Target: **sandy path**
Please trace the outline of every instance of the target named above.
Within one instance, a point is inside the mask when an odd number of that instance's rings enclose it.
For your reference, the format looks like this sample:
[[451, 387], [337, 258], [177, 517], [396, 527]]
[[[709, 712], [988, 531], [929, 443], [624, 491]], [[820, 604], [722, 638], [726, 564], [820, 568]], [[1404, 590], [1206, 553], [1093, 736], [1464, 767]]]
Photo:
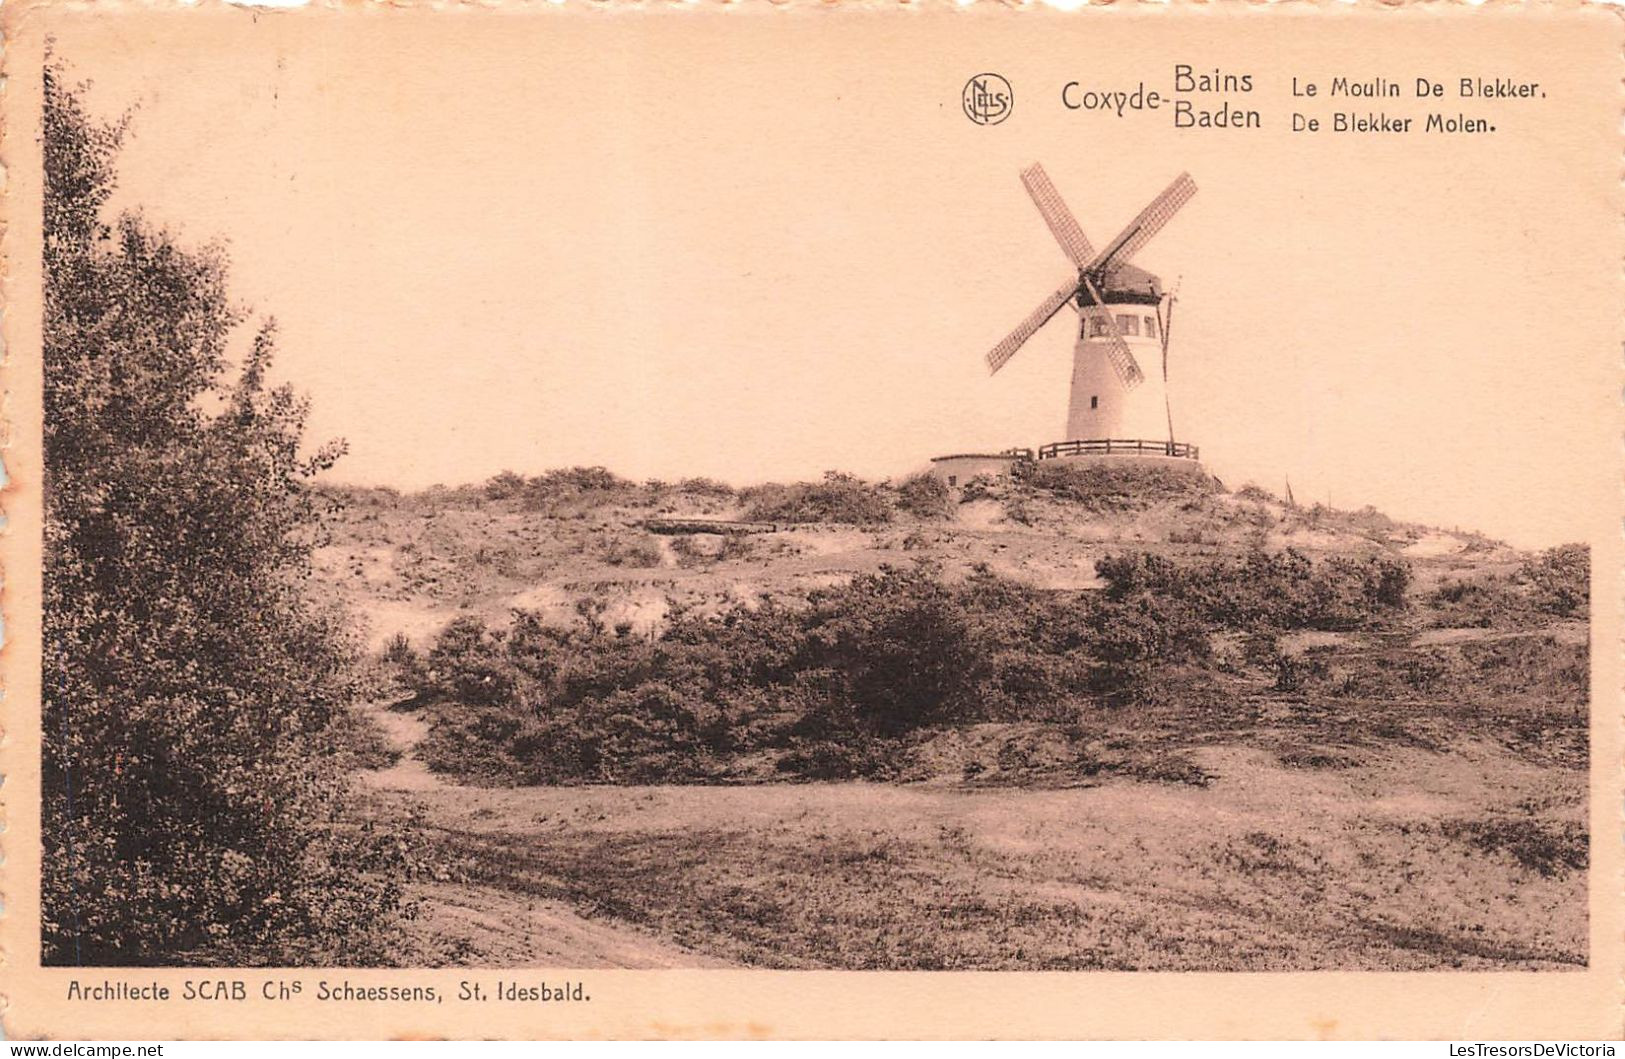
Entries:
[[410, 962], [419, 965], [644, 969], [733, 966], [725, 961], [695, 953], [611, 919], [587, 919], [564, 902], [528, 896], [488, 887], [448, 883], [414, 887], [410, 895], [422, 900], [419, 916], [410, 929], [416, 946]]
[[362, 709], [379, 725], [392, 748], [400, 752], [400, 759], [390, 768], [363, 773], [363, 781], [376, 788], [387, 790], [420, 791], [441, 788], [445, 783], [414, 754], [416, 746], [428, 735], [429, 725], [415, 712], [406, 712], [381, 703], [367, 703]]
[[[698, 954], [614, 920], [584, 918], [567, 903], [484, 886], [452, 883], [429, 883], [412, 886], [412, 895], [422, 903], [411, 926], [412, 946], [409, 962], [426, 966], [460, 965], [638, 969], [730, 966], [727, 962]], [[392, 767], [362, 773], [362, 781], [375, 789], [431, 795], [419, 801], [432, 817], [454, 815], [479, 802], [486, 791], [447, 783], [414, 754], [430, 727], [419, 713], [374, 702], [363, 706], [401, 756]]]
[[1482, 642], [1515, 640], [1535, 637], [1550, 636], [1562, 643], [1578, 644], [1589, 642], [1590, 631], [1588, 623], [1570, 621], [1532, 629], [1450, 628], [1421, 630], [1414, 638], [1415, 645], [1420, 646], [1478, 641]]

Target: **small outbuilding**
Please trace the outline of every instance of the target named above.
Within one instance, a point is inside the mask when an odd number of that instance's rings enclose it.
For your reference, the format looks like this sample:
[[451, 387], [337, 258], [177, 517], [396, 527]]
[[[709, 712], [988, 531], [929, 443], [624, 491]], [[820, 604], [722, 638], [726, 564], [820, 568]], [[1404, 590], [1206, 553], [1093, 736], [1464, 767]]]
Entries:
[[975, 477], [1011, 478], [1017, 466], [1031, 462], [1034, 456], [1031, 449], [1007, 449], [997, 453], [968, 453], [947, 455], [931, 458], [931, 473], [951, 488], [960, 488]]

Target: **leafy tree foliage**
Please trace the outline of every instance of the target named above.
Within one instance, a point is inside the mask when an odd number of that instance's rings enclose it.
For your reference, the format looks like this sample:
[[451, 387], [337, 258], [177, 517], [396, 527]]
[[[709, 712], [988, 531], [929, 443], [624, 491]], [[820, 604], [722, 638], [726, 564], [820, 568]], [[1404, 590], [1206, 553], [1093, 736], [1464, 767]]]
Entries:
[[314, 606], [305, 590], [320, 512], [304, 481], [339, 457], [338, 445], [301, 454], [306, 404], [291, 389], [268, 384], [276, 329], [266, 322], [234, 369], [227, 352], [244, 316], [227, 295], [227, 258], [220, 248], [188, 249], [135, 214], [103, 221], [126, 123], [101, 124], [85, 112], [83, 87], [65, 83], [61, 65], [47, 65], [44, 112], [44, 449], [46, 469], [43, 710], [44, 958], [51, 963], [120, 964], [366, 959], [367, 929], [395, 904], [395, 891], [365, 872], [377, 864], [371, 847], [340, 829], [342, 780], [328, 736], [351, 691], [342, 616]]

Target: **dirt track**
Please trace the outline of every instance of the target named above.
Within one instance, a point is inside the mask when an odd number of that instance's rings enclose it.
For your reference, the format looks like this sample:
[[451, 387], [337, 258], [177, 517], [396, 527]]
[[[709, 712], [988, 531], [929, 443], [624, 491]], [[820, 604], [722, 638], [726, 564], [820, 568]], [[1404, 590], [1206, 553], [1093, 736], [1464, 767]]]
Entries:
[[[1089, 969], [1314, 969], [1566, 969], [1585, 964], [1585, 941], [1583, 872], [1545, 876], [1459, 836], [1461, 827], [1489, 819], [1560, 830], [1583, 806], [1579, 773], [1560, 777], [1479, 743], [1445, 754], [1397, 749], [1352, 768], [1285, 769], [1267, 753], [1214, 745], [1199, 755], [1216, 780], [1205, 789], [1111, 781], [1092, 787], [1051, 790], [945, 788], [927, 784], [479, 788], [443, 783], [410, 757], [368, 780], [456, 868], [447, 879], [412, 886], [421, 907], [402, 960], [416, 966], [707, 967], [711, 966]], [[408, 714], [391, 731], [417, 730]]]
[[[486, 966], [600, 968], [653, 968], [726, 966], [724, 961], [702, 956], [617, 921], [584, 917], [562, 901], [537, 898], [492, 887], [464, 884], [415, 885], [409, 894], [420, 903], [412, 934], [420, 948], [402, 962], [419, 965], [456, 965], [466, 961]], [[374, 789], [410, 795], [433, 791], [451, 803], [476, 800], [483, 792], [446, 783], [415, 756], [415, 748], [429, 729], [418, 713], [371, 702], [365, 708], [401, 756], [394, 766], [361, 774], [362, 781]]]

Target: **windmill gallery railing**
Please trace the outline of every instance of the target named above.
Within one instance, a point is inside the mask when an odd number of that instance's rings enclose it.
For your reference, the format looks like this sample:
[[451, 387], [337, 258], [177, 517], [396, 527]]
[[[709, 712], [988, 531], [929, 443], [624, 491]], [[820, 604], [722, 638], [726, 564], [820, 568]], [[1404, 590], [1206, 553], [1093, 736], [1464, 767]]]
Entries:
[[1041, 446], [1038, 451], [1039, 460], [1068, 456], [1105, 454], [1110, 455], [1142, 455], [1186, 458], [1194, 460], [1199, 459], [1199, 448], [1192, 444], [1161, 440], [1125, 439], [1090, 439], [1058, 442]]

